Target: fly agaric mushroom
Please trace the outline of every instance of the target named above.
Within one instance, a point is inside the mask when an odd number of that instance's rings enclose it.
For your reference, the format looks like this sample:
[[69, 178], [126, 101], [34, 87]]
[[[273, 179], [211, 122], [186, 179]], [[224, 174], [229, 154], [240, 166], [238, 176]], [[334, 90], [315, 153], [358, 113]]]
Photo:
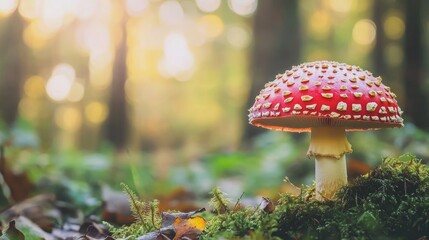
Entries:
[[386, 86], [382, 82], [381, 77], [375, 77], [368, 71], [363, 70], [359, 67], [331, 61], [315, 61], [317, 62], [304, 63], [276, 76], [276, 79], [266, 84], [257, 97], [254, 104], [250, 109], [249, 122], [253, 125], [270, 129], [294, 132], [311, 132], [310, 146], [307, 155], [315, 158], [316, 200], [332, 199], [339, 188], [347, 183], [346, 161], [345, 154], [352, 152], [351, 144], [347, 140], [346, 131], [359, 131], [403, 126], [402, 112], [397, 103], [395, 94]]

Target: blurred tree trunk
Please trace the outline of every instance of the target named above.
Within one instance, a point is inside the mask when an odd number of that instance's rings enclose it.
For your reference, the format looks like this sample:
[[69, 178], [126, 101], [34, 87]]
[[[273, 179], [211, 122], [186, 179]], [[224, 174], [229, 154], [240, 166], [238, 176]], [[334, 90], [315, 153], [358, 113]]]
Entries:
[[[254, 38], [254, 46], [252, 56], [252, 60], [250, 72], [251, 84], [248, 101], [246, 105], [246, 110], [252, 106], [255, 98], [266, 82], [273, 80], [278, 73], [282, 73], [286, 70], [299, 63], [300, 59], [301, 36], [298, 4], [298, 0], [265, 0], [258, 2], [258, 8], [255, 16], [253, 28]], [[265, 130], [263, 129], [247, 124], [244, 135], [245, 139], [252, 138]]]
[[385, 71], [385, 63], [383, 58], [384, 50], [383, 45], [384, 47], [386, 43], [386, 39], [383, 33], [383, 28], [382, 30], [383, 22], [383, 17], [385, 16], [385, 12], [387, 7], [384, 0], [376, 0], [378, 1], [374, 1], [373, 18], [373, 20], [378, 29], [378, 31], [376, 35], [374, 51], [373, 50], [374, 67], [375, 73], [379, 74], [379, 75]]
[[18, 12], [17, 11], [8, 18], [4, 24], [4, 28], [0, 37], [0, 51], [2, 55], [0, 63], [0, 117], [6, 124], [10, 126], [15, 122], [18, 111], [18, 106], [21, 96], [21, 87], [24, 76], [25, 52], [26, 46], [24, 45], [22, 36], [24, 24]]
[[127, 43], [126, 20], [126, 16], [124, 15], [121, 25], [121, 38], [116, 50], [113, 68], [112, 81], [108, 109], [109, 107], [109, 114], [106, 123], [106, 131], [107, 139], [118, 149], [122, 149], [126, 144], [128, 133], [128, 127], [127, 106], [125, 92], [125, 84], [127, 77], [127, 66], [126, 62], [127, 56]]
[[421, 14], [423, 11], [422, 7], [423, 5], [421, 0], [409, 0], [405, 2], [405, 45], [404, 49], [405, 53], [405, 57], [404, 84], [406, 96], [405, 110], [406, 110], [405, 114], [410, 117], [415, 124], [422, 129], [429, 130], [429, 108], [427, 107], [429, 103], [428, 93], [425, 89], [424, 77], [423, 74], [424, 70], [422, 37], [423, 37], [422, 31], [424, 27]]

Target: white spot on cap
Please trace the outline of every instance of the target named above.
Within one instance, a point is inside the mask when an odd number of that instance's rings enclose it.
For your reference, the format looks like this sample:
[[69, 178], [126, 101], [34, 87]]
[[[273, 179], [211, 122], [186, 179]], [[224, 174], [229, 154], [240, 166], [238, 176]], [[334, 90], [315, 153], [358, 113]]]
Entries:
[[287, 96], [291, 94], [291, 91], [284, 91], [283, 94], [283, 96]]
[[293, 97], [289, 97], [285, 99], [284, 102], [285, 103], [291, 102], [293, 99]]
[[356, 98], [358, 98], [362, 97], [363, 93], [362, 95], [362, 92], [355, 92], [353, 93]]
[[304, 91], [308, 90], [308, 86], [304, 85], [301, 85], [299, 88], [300, 91]]
[[272, 105], [270, 104], [272, 103], [268, 102], [263, 104], [263, 108], [268, 108]]
[[310, 104], [312, 105], [307, 105], [306, 108], [312, 110], [314, 110], [316, 108], [317, 104]]
[[301, 110], [302, 109], [301, 105], [297, 104], [294, 105], [294, 110]]
[[278, 110], [280, 105], [280, 103], [277, 103], [273, 108], [273, 110]]
[[312, 100], [314, 98], [312, 96], [308, 95], [303, 95], [302, 97], [301, 95], [301, 100], [305, 102], [308, 101]]
[[328, 86], [326, 85], [322, 87], [322, 90], [326, 90], [327, 91], [332, 89]]
[[330, 110], [330, 106], [326, 105], [322, 105], [320, 110], [323, 111], [329, 111]]
[[354, 112], [358, 112], [362, 110], [362, 108], [361, 104], [352, 104], [352, 111]]
[[347, 109], [347, 103], [343, 102], [339, 102], [337, 105], [336, 109], [339, 111], [346, 111]]
[[281, 109], [283, 110], [282, 111], [285, 113], [286, 113], [290, 111], [290, 107], [285, 107]]
[[331, 93], [321, 93], [322, 97], [327, 98], [332, 98], [333, 96], [333, 94]]
[[331, 112], [329, 115], [331, 116], [329, 117], [336, 118], [340, 116], [340, 114], [335, 112]]
[[375, 111], [375, 110], [378, 105], [376, 102], [368, 102], [366, 106], [366, 110], [369, 112], [371, 112]]

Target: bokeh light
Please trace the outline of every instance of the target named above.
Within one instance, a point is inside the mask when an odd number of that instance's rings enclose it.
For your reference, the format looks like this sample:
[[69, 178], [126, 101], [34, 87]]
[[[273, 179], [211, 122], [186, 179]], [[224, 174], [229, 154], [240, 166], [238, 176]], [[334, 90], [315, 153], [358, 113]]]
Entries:
[[79, 26], [76, 32], [75, 37], [77, 46], [83, 51], [93, 53], [99, 54], [110, 50], [111, 43], [111, 39], [110, 32], [108, 28], [105, 24], [98, 22], [92, 22], [89, 24], [83, 24]]
[[57, 126], [63, 130], [70, 132], [75, 132], [81, 127], [82, 123], [82, 118], [81, 113], [77, 107], [73, 106], [64, 106], [60, 107], [55, 111], [54, 120]]
[[204, 31], [206, 36], [213, 38], [217, 37], [223, 32], [224, 28], [224, 24], [221, 18], [216, 15], [212, 14], [210, 14], [202, 16], [200, 21], [203, 26]]
[[41, 12], [41, 6], [42, 8], [41, 1], [42, 0], [27, 0], [25, 1], [21, 1], [18, 9], [21, 16], [26, 19], [31, 20], [36, 18], [40, 16]]
[[83, 84], [79, 82], [75, 81], [72, 85], [70, 91], [68, 95], [67, 100], [73, 102], [78, 102], [82, 100], [84, 96], [85, 92], [85, 89]]
[[97, 101], [93, 101], [86, 105], [85, 110], [85, 116], [88, 122], [92, 123], [93, 124], [99, 124], [103, 122], [107, 117], [108, 114], [107, 107], [105, 104]]
[[142, 14], [147, 8], [149, 2], [147, 1], [149, 0], [126, 0], [125, 3], [125, 8], [127, 12], [130, 16], [138, 16]]
[[319, 10], [313, 13], [310, 18], [308, 23], [309, 25], [309, 29], [312, 34], [314, 38], [322, 40], [327, 38], [330, 30], [331, 30], [331, 19], [329, 14], [327, 11]]
[[18, 1], [16, 0], [1, 0], [0, 3], [0, 17], [1, 15], [5, 16], [10, 14], [14, 12], [17, 7], [18, 3]]
[[164, 54], [159, 64], [159, 69], [162, 74], [169, 77], [178, 77], [182, 74], [192, 69], [194, 65], [195, 60], [193, 54], [189, 48], [187, 41], [183, 34], [177, 33], [171, 33], [167, 35], [164, 41]]
[[237, 14], [243, 16], [247, 16], [251, 15], [256, 11], [257, 7], [257, 0], [228, 0], [228, 3], [231, 10]]
[[107, 5], [108, 1], [100, 2], [102, 0], [90, 0], [92, 1], [84, 0], [73, 0], [76, 4], [76, 8], [75, 9], [74, 14], [78, 19], [83, 21], [89, 19], [95, 15], [96, 13], [100, 11], [100, 7], [103, 7], [106, 3]]
[[241, 49], [249, 46], [251, 41], [251, 38], [249, 30], [244, 28], [245, 27], [237, 26], [229, 26], [227, 30], [227, 40], [229, 44], [235, 48]]
[[34, 75], [36, 76], [32, 76], [27, 79], [24, 84], [24, 94], [30, 98], [35, 99], [37, 99], [43, 97], [45, 93], [45, 86], [44, 88], [45, 83], [44, 79], [40, 76]]
[[352, 0], [330, 0], [329, 2], [332, 9], [337, 12], [342, 13], [348, 13], [351, 9], [353, 3]]
[[50, 98], [56, 101], [61, 101], [65, 99], [69, 94], [75, 79], [75, 71], [72, 66], [68, 64], [63, 63], [56, 66], [53, 71], [51, 76], [48, 81], [46, 85], [46, 92]]
[[220, 6], [221, 2], [221, 0], [196, 0], [197, 7], [202, 11], [205, 12], [213, 12], [217, 10]]
[[376, 27], [373, 21], [372, 21], [368, 19], [362, 19], [357, 22], [356, 23], [353, 28], [352, 33], [353, 40], [357, 43], [361, 45], [369, 45], [373, 43], [375, 39], [376, 35]]
[[48, 40], [52, 37], [52, 34], [50, 33], [45, 32], [41, 27], [39, 23], [40, 22], [35, 21], [28, 25], [25, 29], [23, 35], [24, 43], [29, 47], [34, 49], [38, 49], [42, 48], [46, 45]]
[[403, 35], [405, 30], [405, 24], [403, 20], [398, 16], [393, 14], [389, 14], [386, 18], [383, 23], [384, 32], [387, 37], [391, 39], [396, 40], [402, 38]]
[[171, 25], [173, 26], [181, 23], [184, 19], [184, 13], [183, 9], [181, 5], [178, 1], [174, 0], [168, 0], [163, 2], [159, 8], [159, 17], [162, 23], [167, 25]]

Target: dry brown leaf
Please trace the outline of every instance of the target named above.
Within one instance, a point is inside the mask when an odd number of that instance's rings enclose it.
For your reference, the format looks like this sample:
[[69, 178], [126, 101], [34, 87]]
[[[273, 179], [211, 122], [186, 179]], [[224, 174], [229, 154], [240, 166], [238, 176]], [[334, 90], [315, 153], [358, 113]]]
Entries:
[[196, 217], [186, 219], [178, 218], [174, 221], [173, 225], [176, 230], [176, 236], [175, 234], [174, 240], [179, 240], [184, 238], [191, 239], [196, 239], [201, 232], [205, 229], [206, 223], [205, 219], [200, 216], [196, 216]]

